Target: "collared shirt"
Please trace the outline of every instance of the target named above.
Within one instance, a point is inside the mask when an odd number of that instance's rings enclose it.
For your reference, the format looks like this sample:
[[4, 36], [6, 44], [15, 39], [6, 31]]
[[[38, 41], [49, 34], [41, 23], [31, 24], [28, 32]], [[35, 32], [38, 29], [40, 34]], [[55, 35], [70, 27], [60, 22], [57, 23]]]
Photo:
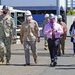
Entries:
[[[54, 30], [58, 32], [55, 32], [55, 38], [60, 38], [60, 36], [63, 32], [61, 25], [55, 22], [54, 21], [53, 26]], [[46, 38], [51, 38], [52, 40], [52, 32], [48, 32], [51, 30], [52, 30], [51, 23], [47, 23], [49, 24], [46, 24], [44, 30], [44, 34], [48, 37]]]
[[21, 34], [24, 33], [23, 36], [23, 40], [28, 41], [35, 41], [36, 39], [36, 37], [40, 37], [40, 33], [39, 29], [38, 24], [35, 20], [31, 20], [31, 22], [27, 23], [29, 22], [24, 21], [22, 24], [21, 30]]

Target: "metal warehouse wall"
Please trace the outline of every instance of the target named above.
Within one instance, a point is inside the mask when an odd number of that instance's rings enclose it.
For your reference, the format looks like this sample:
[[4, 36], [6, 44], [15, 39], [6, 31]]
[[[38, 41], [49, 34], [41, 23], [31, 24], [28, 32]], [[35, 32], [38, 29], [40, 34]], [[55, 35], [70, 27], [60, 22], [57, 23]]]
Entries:
[[57, 0], [1, 0], [1, 4], [4, 5], [4, 4], [10, 6], [57, 6]]
[[34, 19], [38, 22], [43, 22], [44, 20], [44, 14], [33, 14], [33, 19]]

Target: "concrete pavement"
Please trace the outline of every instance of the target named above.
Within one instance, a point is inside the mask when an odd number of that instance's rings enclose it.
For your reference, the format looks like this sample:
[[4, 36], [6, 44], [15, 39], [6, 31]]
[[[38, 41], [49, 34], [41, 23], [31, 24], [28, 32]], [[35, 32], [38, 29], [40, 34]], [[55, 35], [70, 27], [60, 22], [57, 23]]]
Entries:
[[44, 42], [43, 38], [41, 38], [41, 42], [39, 43], [37, 43], [37, 47], [38, 59], [38, 64], [35, 64], [33, 60], [32, 53], [31, 55], [31, 59], [30, 57], [31, 61], [31, 65], [29, 66], [24, 66], [25, 62], [25, 59], [23, 47], [20, 43], [12, 45], [11, 47], [12, 49], [12, 54], [10, 62], [12, 64], [8, 65], [5, 65], [5, 61], [3, 65], [0, 65], [0, 75], [64, 75], [62, 74], [67, 75], [75, 75], [75, 56], [73, 56], [72, 43], [71, 44], [70, 39], [71, 38], [67, 37], [65, 47], [65, 55], [63, 55], [59, 57], [58, 58], [58, 63], [56, 67], [49, 67], [50, 61], [48, 49], [46, 52], [43, 48], [44, 48]]

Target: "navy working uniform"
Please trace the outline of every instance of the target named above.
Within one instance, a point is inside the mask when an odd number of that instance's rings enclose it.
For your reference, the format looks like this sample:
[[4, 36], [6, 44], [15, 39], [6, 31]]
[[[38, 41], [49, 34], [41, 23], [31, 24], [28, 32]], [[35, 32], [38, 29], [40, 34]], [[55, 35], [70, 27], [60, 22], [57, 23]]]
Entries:
[[49, 15], [50, 14], [45, 14], [45, 19], [43, 23], [42, 24], [42, 32], [44, 36], [44, 45], [44, 49], [47, 50], [48, 48], [47, 38], [46, 35], [44, 35], [44, 29], [45, 25], [49, 23], [50, 22]]
[[8, 7], [9, 6], [4, 5], [2, 9], [3, 11], [2, 15], [0, 17], [0, 63], [1, 65], [4, 61], [4, 45], [6, 48], [6, 54], [5, 52], [6, 60], [6, 64], [11, 64], [9, 62], [11, 55], [11, 38], [13, 34], [13, 32], [12, 34], [14, 27], [15, 29], [15, 26], [13, 18], [9, 15], [7, 14], [9, 10]]

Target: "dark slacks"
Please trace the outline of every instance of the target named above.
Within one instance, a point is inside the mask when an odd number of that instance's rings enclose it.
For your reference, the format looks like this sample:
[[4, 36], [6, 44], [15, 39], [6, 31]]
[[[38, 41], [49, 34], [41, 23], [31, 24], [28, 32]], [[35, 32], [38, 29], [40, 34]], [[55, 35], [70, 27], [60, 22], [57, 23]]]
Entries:
[[75, 43], [73, 43], [73, 51], [75, 55]]
[[51, 61], [52, 62], [53, 62], [57, 60], [57, 53], [59, 41], [59, 38], [54, 39], [50, 39], [49, 37], [48, 42], [48, 46], [50, 55]]

